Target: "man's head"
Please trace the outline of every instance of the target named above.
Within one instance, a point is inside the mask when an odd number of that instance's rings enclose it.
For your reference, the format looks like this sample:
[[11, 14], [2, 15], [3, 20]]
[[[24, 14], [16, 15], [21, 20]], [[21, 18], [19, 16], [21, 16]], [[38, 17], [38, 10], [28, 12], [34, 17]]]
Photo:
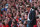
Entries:
[[28, 12], [31, 8], [31, 5], [26, 5]]

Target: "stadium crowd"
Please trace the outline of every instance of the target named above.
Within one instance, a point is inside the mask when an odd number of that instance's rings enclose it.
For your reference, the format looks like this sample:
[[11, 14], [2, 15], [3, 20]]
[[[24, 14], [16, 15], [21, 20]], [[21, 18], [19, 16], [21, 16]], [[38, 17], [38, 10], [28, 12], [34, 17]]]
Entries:
[[[27, 3], [26, 0], [0, 0], [0, 10], [1, 14], [0, 12], [1, 17], [0, 18], [0, 27], [27, 27], [27, 22], [28, 14], [26, 6], [27, 7], [26, 5], [30, 4], [31, 3]], [[40, 13], [38, 9], [37, 10], [37, 6], [36, 8], [34, 7], [31, 8], [35, 9], [36, 15], [36, 16]], [[38, 17], [37, 16], [37, 18], [38, 18]]]

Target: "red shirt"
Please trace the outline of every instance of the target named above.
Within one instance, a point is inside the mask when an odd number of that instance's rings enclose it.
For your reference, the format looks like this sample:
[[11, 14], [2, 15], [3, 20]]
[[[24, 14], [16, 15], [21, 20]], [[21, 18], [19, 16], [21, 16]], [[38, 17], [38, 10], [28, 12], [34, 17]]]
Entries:
[[15, 20], [18, 22], [18, 19]]
[[2, 14], [1, 15], [2, 17]]
[[0, 27], [2, 27], [1, 24]]
[[35, 25], [32, 27], [37, 27], [37, 25]]
[[6, 27], [4, 24], [3, 27]]
[[3, 27], [9, 27], [9, 25], [5, 25], [7, 26], [3, 25]]
[[9, 27], [9, 25], [6, 25], [6, 27]]

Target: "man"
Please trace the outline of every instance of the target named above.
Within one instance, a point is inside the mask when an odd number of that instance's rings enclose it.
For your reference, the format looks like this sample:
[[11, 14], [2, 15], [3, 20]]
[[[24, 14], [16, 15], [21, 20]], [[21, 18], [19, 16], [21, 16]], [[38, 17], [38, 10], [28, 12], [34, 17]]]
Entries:
[[25, 6], [27, 7], [28, 15], [27, 23], [27, 27], [34, 27], [32, 26], [36, 24], [36, 16], [35, 18], [36, 14], [36, 13], [34, 9], [32, 9], [30, 5]]

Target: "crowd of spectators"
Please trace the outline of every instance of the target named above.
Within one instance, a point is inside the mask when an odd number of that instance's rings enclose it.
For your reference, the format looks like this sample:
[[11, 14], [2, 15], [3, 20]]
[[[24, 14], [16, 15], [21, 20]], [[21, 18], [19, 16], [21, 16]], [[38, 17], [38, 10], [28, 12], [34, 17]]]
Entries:
[[[26, 27], [27, 25], [27, 19], [28, 15], [27, 12], [28, 14], [26, 7], [28, 6], [25, 6], [29, 4], [25, 1], [27, 0], [0, 0], [0, 13], [1, 11], [0, 16], [1, 14], [0, 21], [0, 27], [2, 26], [5, 27]], [[38, 10], [37, 9], [37, 11], [38, 11]], [[38, 14], [38, 13], [37, 12], [37, 14]]]

